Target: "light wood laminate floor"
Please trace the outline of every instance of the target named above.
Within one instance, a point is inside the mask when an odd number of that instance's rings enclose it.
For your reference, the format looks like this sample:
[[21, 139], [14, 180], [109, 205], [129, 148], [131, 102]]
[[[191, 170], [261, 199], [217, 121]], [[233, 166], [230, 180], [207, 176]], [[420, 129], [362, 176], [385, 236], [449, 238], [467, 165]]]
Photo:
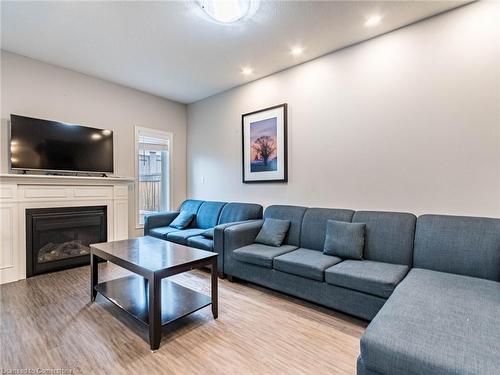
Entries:
[[[367, 323], [342, 314], [247, 283], [219, 280], [219, 319], [213, 320], [209, 306], [178, 322], [175, 329], [164, 333], [160, 349], [151, 354], [147, 341], [147, 330], [99, 295], [95, 303], [90, 303], [89, 290], [89, 266], [43, 275], [0, 286], [0, 369], [69, 369], [66, 373], [81, 374], [325, 374], [355, 374], [356, 360], [359, 350], [359, 340]], [[202, 271], [195, 271], [172, 277], [179, 283], [200, 291], [209, 292], [209, 274]], [[126, 275], [126, 271], [113, 264], [100, 264], [100, 281]]]

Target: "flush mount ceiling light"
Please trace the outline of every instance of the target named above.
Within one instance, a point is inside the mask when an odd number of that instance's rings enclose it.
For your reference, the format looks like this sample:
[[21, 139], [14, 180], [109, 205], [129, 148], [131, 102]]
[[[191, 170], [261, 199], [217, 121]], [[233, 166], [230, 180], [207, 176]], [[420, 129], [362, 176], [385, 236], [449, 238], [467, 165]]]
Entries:
[[365, 25], [365, 26], [372, 27], [377, 25], [381, 22], [382, 18], [381, 16], [377, 15], [373, 15], [366, 20]]
[[252, 4], [252, 0], [198, 0], [198, 4], [204, 11], [207, 14], [214, 20], [220, 23], [232, 23], [237, 21], [243, 18], [248, 14]]
[[249, 75], [253, 73], [253, 69], [250, 67], [244, 67], [243, 69], [242, 67], [241, 73], [244, 75]]
[[290, 51], [293, 56], [298, 56], [302, 54], [303, 52], [303, 48], [299, 46], [294, 46], [296, 47], [292, 47]]

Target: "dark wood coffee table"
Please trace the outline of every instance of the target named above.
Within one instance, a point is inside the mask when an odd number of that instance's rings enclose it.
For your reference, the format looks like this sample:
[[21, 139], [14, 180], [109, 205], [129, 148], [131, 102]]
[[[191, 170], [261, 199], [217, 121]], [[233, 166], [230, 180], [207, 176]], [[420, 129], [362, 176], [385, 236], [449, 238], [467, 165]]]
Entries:
[[[218, 295], [217, 258], [218, 254], [168, 242], [152, 237], [147, 236], [132, 239], [91, 245], [91, 301], [95, 300], [97, 293], [99, 293], [142, 323], [149, 327], [150, 350], [158, 350], [161, 341], [162, 327], [176, 320], [211, 304], [214, 320], [218, 315]], [[206, 266], [211, 267], [211, 297], [202, 294], [166, 279], [170, 276]], [[107, 260], [136, 274], [129, 276], [105, 282], [98, 283], [98, 257]]]

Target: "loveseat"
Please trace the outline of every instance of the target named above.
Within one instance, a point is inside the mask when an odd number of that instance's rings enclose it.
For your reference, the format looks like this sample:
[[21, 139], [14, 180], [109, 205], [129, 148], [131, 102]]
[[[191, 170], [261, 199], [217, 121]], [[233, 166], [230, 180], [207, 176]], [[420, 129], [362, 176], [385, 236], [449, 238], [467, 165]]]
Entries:
[[[237, 223], [261, 219], [263, 210], [261, 205], [250, 203], [207, 201], [189, 199], [183, 202], [177, 211], [162, 212], [150, 214], [145, 216], [144, 230], [144, 235], [147, 235], [184, 245], [218, 253], [218, 267], [219, 273], [222, 277], [223, 261], [224, 229]], [[185, 229], [180, 229], [169, 226], [181, 213], [193, 214], [193, 218], [189, 224]], [[208, 236], [205, 232], [210, 232], [209, 229], [213, 229], [213, 234]]]

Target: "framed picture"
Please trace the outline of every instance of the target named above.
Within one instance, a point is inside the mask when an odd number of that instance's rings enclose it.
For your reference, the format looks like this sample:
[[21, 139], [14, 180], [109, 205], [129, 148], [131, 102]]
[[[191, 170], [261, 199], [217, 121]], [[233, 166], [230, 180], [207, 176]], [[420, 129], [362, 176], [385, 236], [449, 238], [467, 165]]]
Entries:
[[287, 182], [287, 103], [283, 104], [242, 115], [242, 179], [243, 183], [269, 182]]

